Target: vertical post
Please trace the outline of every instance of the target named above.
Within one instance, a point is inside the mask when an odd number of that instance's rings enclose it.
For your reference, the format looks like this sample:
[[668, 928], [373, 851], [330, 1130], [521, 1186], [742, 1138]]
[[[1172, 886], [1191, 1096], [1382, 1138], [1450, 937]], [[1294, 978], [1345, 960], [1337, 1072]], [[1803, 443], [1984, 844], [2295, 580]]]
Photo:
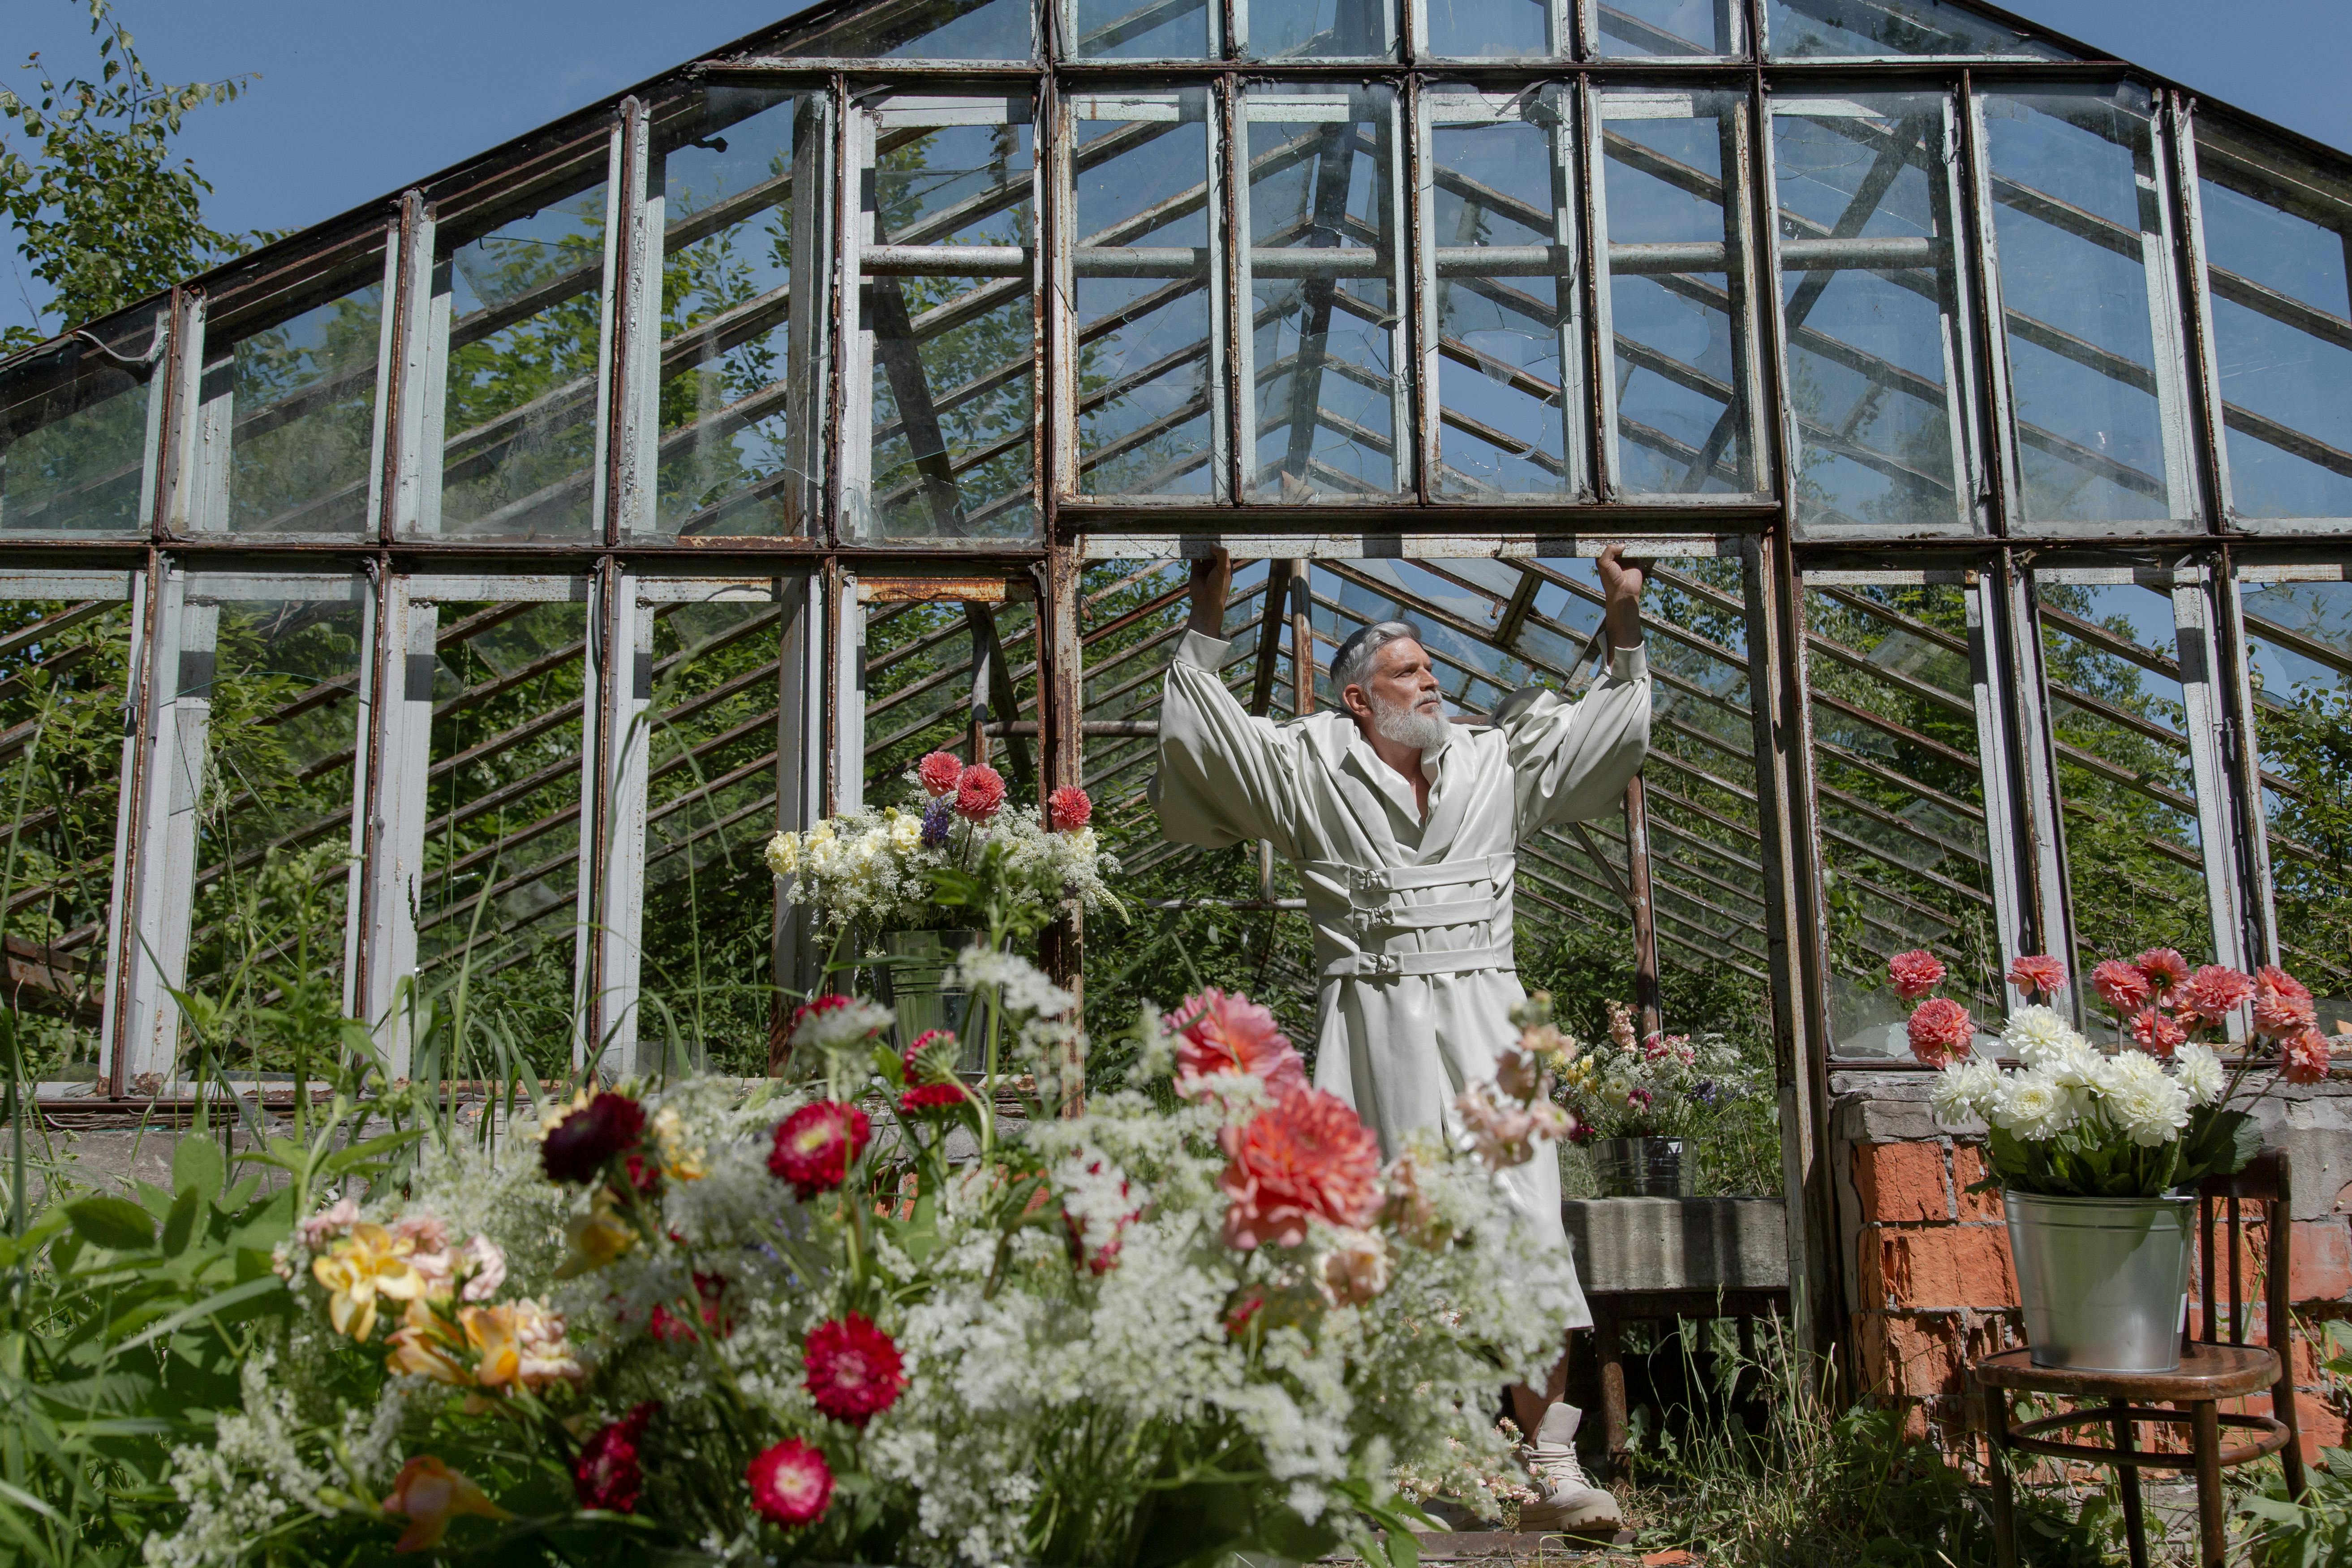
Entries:
[[142, 956], [136, 912], [145, 861], [141, 831], [157, 763], [150, 739], [153, 731], [151, 710], [158, 672], [155, 651], [161, 628], [164, 558], [152, 547], [147, 552], [146, 570], [132, 579], [131, 626], [126, 665], [130, 685], [122, 707], [121, 778], [108, 909], [106, 1004], [102, 1014], [100, 1052], [110, 1098], [121, 1099], [128, 1091], [127, 1058], [121, 1044], [131, 1037], [131, 999], [134, 993], [133, 977]]
[[1291, 628], [1291, 658], [1293, 668], [1293, 713], [1302, 718], [1314, 711], [1316, 661], [1311, 617], [1312, 607], [1308, 557], [1293, 558], [1288, 591]]
[[1635, 998], [1643, 1038], [1659, 1032], [1663, 1028], [1658, 969], [1658, 955], [1652, 885], [1644, 781], [1639, 773], [1628, 784], [1624, 797], [1630, 900], [1633, 925]]
[[138, 1079], [168, 1074], [176, 1051], [179, 1015], [167, 989], [184, 984], [190, 921], [189, 898], [196, 881], [196, 819], [209, 736], [210, 700], [217, 632], [218, 605], [184, 604], [185, 580], [167, 568], [146, 718], [149, 780], [134, 853], [139, 865], [127, 966], [130, 976], [126, 1026], [117, 1039], [119, 1068], [131, 1093], [139, 1092]]
[[[822, 815], [824, 777], [823, 748], [819, 739], [824, 699], [824, 615], [822, 603], [825, 579], [820, 574], [800, 574], [778, 580], [781, 627], [777, 724], [777, 829], [803, 831]], [[787, 900], [788, 889], [778, 889], [772, 927], [773, 980], [778, 991], [772, 1007], [770, 1074], [782, 1070], [786, 1044], [784, 1026], [791, 1014], [787, 991], [812, 992], [824, 960], [808, 910]]]
[[668, 1069], [670, 1063], [642, 1061], [638, 1049], [646, 822], [653, 657], [651, 608], [639, 600], [637, 578], [615, 565], [604, 620], [608, 638], [604, 686], [605, 769], [599, 810], [597, 1019], [600, 1059], [607, 1075]]
[[362, 861], [363, 877], [354, 981], [358, 1016], [372, 1027], [392, 1079], [409, 1076], [414, 1042], [410, 1036], [411, 1009], [400, 1006], [399, 984], [415, 970], [417, 937], [415, 914], [424, 853], [435, 674], [437, 667], [437, 608], [432, 602], [411, 599], [408, 578], [384, 571], [378, 587], [376, 650], [369, 743], [376, 786], [367, 809]]
[[[1082, 784], [1083, 646], [1080, 619], [1084, 559], [1073, 549], [1050, 544], [1038, 607], [1042, 632], [1039, 679], [1040, 756], [1039, 777], [1041, 794]], [[1083, 914], [1073, 903], [1043, 936], [1041, 955], [1053, 980], [1077, 997], [1077, 1016], [1083, 1018]], [[1075, 1116], [1084, 1111], [1083, 1089], [1065, 1100], [1064, 1114]], [[1085, 1063], [1082, 1056], [1065, 1064], [1065, 1069], [1082, 1086]]]
[[437, 489], [439, 476], [438, 419], [434, 419], [436, 440], [427, 446], [425, 408], [440, 405], [450, 302], [446, 290], [436, 290], [435, 222], [420, 190], [404, 192], [395, 252], [396, 268], [379, 408], [384, 434], [377, 479], [379, 537], [387, 543], [420, 527], [422, 489], [429, 481]]

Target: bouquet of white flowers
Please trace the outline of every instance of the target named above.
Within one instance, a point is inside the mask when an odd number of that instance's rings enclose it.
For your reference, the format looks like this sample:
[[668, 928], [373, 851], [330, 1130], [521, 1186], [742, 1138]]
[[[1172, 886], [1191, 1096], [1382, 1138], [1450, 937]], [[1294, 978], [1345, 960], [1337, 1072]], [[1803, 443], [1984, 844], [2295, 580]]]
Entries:
[[[967, 765], [949, 752], [934, 752], [910, 775], [929, 802], [919, 812], [892, 807], [847, 813], [818, 822], [804, 832], [779, 832], [767, 845], [767, 862], [777, 876], [791, 881], [790, 900], [814, 910], [821, 926], [836, 932], [960, 928], [976, 924], [971, 908], [995, 900], [1024, 912], [1030, 926], [1045, 924], [1066, 900], [1090, 910], [1118, 904], [1103, 879], [1117, 862], [1101, 849], [1090, 823], [1091, 804], [1082, 790], [1068, 786], [1050, 793], [1042, 810], [1007, 805], [1003, 777], [986, 764]], [[940, 874], [971, 882], [973, 898], [952, 907], [940, 899]]]

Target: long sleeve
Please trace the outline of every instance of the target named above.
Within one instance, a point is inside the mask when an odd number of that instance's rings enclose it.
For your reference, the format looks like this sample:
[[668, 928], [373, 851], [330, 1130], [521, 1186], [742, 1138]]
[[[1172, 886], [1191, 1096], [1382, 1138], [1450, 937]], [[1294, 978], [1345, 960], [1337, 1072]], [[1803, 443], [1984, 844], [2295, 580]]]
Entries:
[[1640, 769], [1647, 752], [1652, 689], [1643, 647], [1614, 649], [1604, 678], [1572, 704], [1550, 690], [1526, 689], [1506, 700], [1498, 715], [1515, 778], [1517, 834], [1521, 838], [1545, 826], [1597, 816], [1612, 808]]
[[1218, 847], [1260, 838], [1273, 839], [1278, 852], [1291, 852], [1291, 806], [1298, 800], [1297, 766], [1291, 743], [1269, 719], [1251, 716], [1227, 689], [1218, 673], [1229, 644], [1188, 629], [1168, 670], [1160, 716], [1157, 772], [1148, 794], [1160, 817], [1163, 836], [1171, 842]]

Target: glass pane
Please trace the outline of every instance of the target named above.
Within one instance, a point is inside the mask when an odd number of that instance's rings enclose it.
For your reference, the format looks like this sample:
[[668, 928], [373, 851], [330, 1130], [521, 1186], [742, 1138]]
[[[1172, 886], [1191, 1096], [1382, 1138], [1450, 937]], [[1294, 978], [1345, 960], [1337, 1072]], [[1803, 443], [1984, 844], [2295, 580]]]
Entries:
[[[923, 754], [943, 749], [972, 762], [974, 637], [985, 647], [992, 635], [1002, 651], [1003, 679], [1010, 681], [1013, 719], [1035, 720], [1036, 681], [1034, 605], [1018, 601], [996, 604], [933, 601], [877, 605], [866, 609], [865, 804], [869, 807], [919, 807], [926, 798], [910, 775]], [[1004, 773], [1014, 804], [1035, 805], [1034, 738], [981, 736], [982, 759]], [[998, 692], [992, 679], [989, 719], [995, 720]]]
[[1406, 482], [1400, 449], [1410, 422], [1396, 370], [1402, 350], [1394, 94], [1382, 86], [1340, 90], [1304, 85], [1252, 87], [1246, 103], [1250, 189], [1244, 221], [1249, 246], [1244, 279], [1253, 331], [1245, 368], [1255, 395], [1244, 398], [1249, 494], [1258, 500], [1297, 500], [1391, 492]]
[[2169, 271], [2170, 253], [2147, 95], [2129, 84], [2096, 95], [2062, 89], [2030, 89], [1982, 98], [2021, 486], [2016, 505], [2032, 521], [2149, 521], [2189, 514], [2193, 506], [2183, 455], [2166, 447], [2167, 415], [2183, 417]]
[[2241, 583], [2272, 890], [2282, 962], [2318, 995], [2320, 1026], [2339, 1034], [2338, 1018], [2352, 1018], [2352, 811], [2347, 811], [2343, 784], [2345, 759], [2352, 756], [2352, 582]]
[[1608, 271], [1605, 297], [1613, 363], [1611, 381], [1618, 482], [1628, 494], [1748, 492], [1758, 489], [1747, 386], [1749, 367], [1737, 198], [1727, 212], [1724, 200], [1726, 175], [1739, 188], [1742, 100], [1726, 93], [1603, 99], [1602, 206]]
[[1236, 0], [1236, 16], [1244, 37], [1244, 58], [1261, 60], [1318, 58], [1391, 58], [1397, 51], [1396, 0]]
[[1768, 0], [1766, 20], [1769, 58], [1970, 56], [2069, 60], [2071, 53], [2006, 25], [1939, 0]]
[[1572, 9], [1564, 0], [1432, 0], [1424, 8], [1428, 56], [1448, 58], [1565, 58], [1572, 52]]
[[1075, 229], [1079, 237], [1072, 293], [1077, 327], [1079, 491], [1091, 496], [1223, 495], [1214, 378], [1215, 302], [1223, 291], [1211, 288], [1211, 225], [1207, 199], [1213, 153], [1205, 87], [1176, 94], [1081, 97], [1072, 106]]
[[1441, 405], [1431, 484], [1439, 494], [1475, 500], [1504, 495], [1571, 496], [1584, 489], [1585, 353], [1580, 319], [1573, 119], [1566, 89], [1549, 89], [1497, 103], [1481, 97], [1432, 95], [1423, 109], [1431, 140], [1438, 396]]
[[2000, 935], [1996, 921], [1970, 648], [1972, 585], [1891, 583], [1805, 586], [1808, 679], [1821, 862], [1831, 954], [1831, 1024], [1839, 1055], [1907, 1058], [1906, 1007], [1886, 984], [1885, 963], [1895, 953], [1925, 947], [1948, 963], [1951, 992], [1980, 1016], [1998, 1016], [2006, 1007]]
[[[961, 267], [951, 255], [865, 277], [861, 310], [871, 348], [870, 498], [853, 496], [849, 521], [857, 534], [887, 538], [1027, 536], [1036, 526], [1032, 469], [1034, 316], [1030, 266], [1024, 257], [1013, 277], [993, 261]], [[892, 118], [875, 132], [874, 244], [907, 247], [1024, 247], [1033, 245], [1031, 124], [905, 125]]]
[[[21, 357], [0, 376], [0, 535], [147, 533], [142, 510], [142, 462], [149, 426], [151, 377], [123, 365], [77, 336]], [[152, 310], [100, 323], [92, 331], [118, 354], [134, 362], [161, 348], [162, 315]]]
[[[349, 533], [373, 531], [368, 513], [383, 310], [383, 263], [379, 258], [355, 275], [337, 297], [239, 339], [206, 366], [203, 387], [205, 435], [227, 427], [230, 468], [226, 516], [192, 519], [199, 527], [221, 527], [240, 532]], [[217, 349], [217, 332], [207, 336], [208, 356]]]
[[1801, 521], [1814, 534], [1969, 527], [1973, 500], [1956, 458], [1956, 429], [1967, 429], [1964, 331], [1958, 276], [1955, 171], [1941, 154], [1948, 142], [1948, 105], [1942, 94], [1904, 94], [1838, 102], [1780, 102], [1772, 122], [1781, 266], [1780, 297], [1797, 439], [1795, 487]]
[[122, 600], [9, 599], [0, 603], [0, 790], [5, 790], [11, 824], [0, 840], [6, 861], [5, 917], [9, 1004], [16, 1009], [26, 1077], [33, 1082], [98, 1078], [110, 889], [124, 747], [121, 711], [127, 696], [131, 611]]
[[1070, 36], [1076, 39], [1072, 53], [1076, 58], [1200, 59], [1213, 58], [1213, 37], [1216, 8], [1206, 0], [1072, 0]]
[[654, 628], [655, 686], [647, 713], [649, 760], [638, 1036], [641, 1053], [653, 1042], [667, 1042], [662, 1059], [742, 1076], [765, 1073], [773, 986], [771, 981], [776, 883], [759, 850], [777, 826], [780, 606], [761, 601], [656, 605]]
[[499, 538], [577, 537], [599, 531], [592, 509], [607, 200], [601, 156], [565, 184], [478, 237], [443, 240], [443, 260], [436, 277], [435, 311], [447, 319], [446, 389], [438, 429], [428, 434], [444, 444], [441, 488], [427, 499], [420, 531]]
[[2174, 947], [2197, 964], [2212, 957], [2212, 937], [2204, 879], [2204, 858], [2191, 771], [2172, 600], [2168, 592], [2137, 584], [2069, 584], [2041, 578], [2035, 584], [2077, 951], [2070, 972], [2080, 975], [2100, 959], [2128, 956], [2148, 947]]
[[[563, 1074], [571, 1068], [584, 723], [586, 604], [575, 602], [448, 602], [438, 605], [424, 858], [416, 887], [419, 977], [425, 994], [448, 995], [465, 979], [480, 1039], [509, 1038], [541, 1073]], [[412, 617], [429, 612], [413, 604]]]
[[1592, 0], [1598, 54], [1601, 58], [1739, 55], [1744, 49], [1739, 0]]
[[818, 34], [805, 36], [779, 52], [789, 57], [805, 58], [981, 60], [1031, 58], [1034, 53], [1029, 5], [1023, 0], [908, 0], [905, 3], [879, 7], [851, 16]]
[[[286, 978], [342, 976], [364, 636], [371, 594], [364, 579], [286, 580], [215, 594], [196, 577], [189, 580], [180, 620], [173, 738], [164, 764], [193, 790], [194, 886], [185, 966], [186, 986], [223, 1007], [221, 1032], [204, 1044], [231, 1068], [279, 1071], [292, 1067], [275, 1031], [248, 1029], [239, 1021], [246, 1008], [264, 1005]], [[183, 1027], [181, 1060], [197, 1047]]]
[[[822, 380], [808, 345], [793, 342], [794, 215], [808, 215], [822, 227], [822, 100], [811, 93], [720, 88], [707, 90], [688, 113], [660, 126], [654, 179], [664, 194], [663, 304], [657, 532], [688, 536], [775, 535], [800, 532], [813, 467], [803, 453], [824, 408]], [[801, 307], [823, 296], [803, 282]]]
[[2352, 517], [2352, 412], [2341, 392], [2352, 379], [2352, 283], [2347, 283], [2347, 247], [2352, 247], [2352, 192], [2342, 174], [2199, 121], [2200, 188], [2216, 371], [2220, 379], [2232, 510], [2245, 517]]

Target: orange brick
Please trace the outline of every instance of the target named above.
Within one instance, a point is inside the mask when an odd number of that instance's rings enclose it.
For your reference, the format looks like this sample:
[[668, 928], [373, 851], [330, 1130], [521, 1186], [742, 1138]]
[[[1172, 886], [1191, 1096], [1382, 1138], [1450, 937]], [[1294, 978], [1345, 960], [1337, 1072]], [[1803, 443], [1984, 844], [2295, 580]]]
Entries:
[[1949, 1315], [1923, 1318], [1888, 1316], [1884, 1330], [1887, 1348], [1886, 1393], [1910, 1400], [1961, 1393], [1963, 1356], [1958, 1321]]
[[1882, 1237], [1882, 1268], [1895, 1304], [1916, 1308], [1998, 1308], [2016, 1305], [2016, 1288], [2004, 1230], [1988, 1226], [1945, 1226], [1886, 1231]]
[[1974, 1146], [1955, 1144], [1952, 1152], [1953, 1194], [1958, 1217], [1963, 1220], [2003, 1221], [2005, 1212], [2000, 1193], [1995, 1190], [1972, 1194], [1965, 1189], [1990, 1175], [1981, 1150]]
[[2330, 1400], [2309, 1393], [2299, 1393], [2296, 1396], [2297, 1426], [2303, 1453], [2307, 1462], [2315, 1462], [2322, 1449], [2345, 1447], [2347, 1427], [2342, 1414]]
[[1952, 1213], [1943, 1145], [1937, 1143], [1860, 1144], [1854, 1151], [1854, 1176], [1865, 1219], [1895, 1223], [1949, 1220]]
[[1857, 1238], [1858, 1300], [1873, 1310], [1887, 1305], [1885, 1288], [1881, 1264], [1881, 1241], [1884, 1227], [1874, 1224], [1863, 1226]]
[[2344, 1220], [2294, 1221], [2289, 1298], [2296, 1301], [2337, 1300], [2352, 1298], [2352, 1235]]

